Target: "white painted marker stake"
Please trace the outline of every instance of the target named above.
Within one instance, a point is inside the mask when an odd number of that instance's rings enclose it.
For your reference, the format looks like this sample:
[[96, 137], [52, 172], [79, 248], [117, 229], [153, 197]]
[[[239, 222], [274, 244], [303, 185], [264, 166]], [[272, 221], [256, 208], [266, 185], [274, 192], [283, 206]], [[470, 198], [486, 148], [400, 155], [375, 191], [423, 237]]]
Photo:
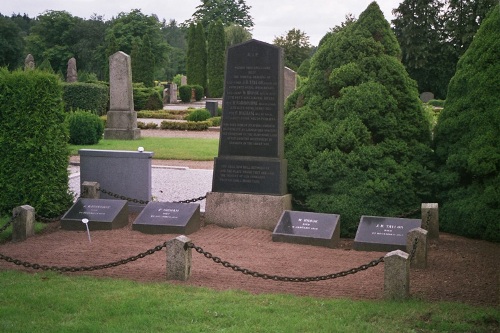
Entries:
[[88, 225], [89, 220], [85, 218], [83, 219], [82, 220], [82, 221], [86, 226], [88, 236], [89, 242], [91, 242], [91, 238]]

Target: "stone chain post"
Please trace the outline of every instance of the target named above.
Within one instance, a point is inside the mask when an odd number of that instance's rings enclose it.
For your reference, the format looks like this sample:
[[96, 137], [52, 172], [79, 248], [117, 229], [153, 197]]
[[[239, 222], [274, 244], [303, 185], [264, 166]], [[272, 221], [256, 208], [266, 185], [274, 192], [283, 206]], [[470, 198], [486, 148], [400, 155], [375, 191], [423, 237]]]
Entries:
[[421, 209], [422, 227], [428, 231], [428, 239], [439, 239], [439, 222], [438, 207], [438, 203], [421, 203]]
[[417, 268], [427, 268], [427, 259], [428, 245], [427, 241], [428, 231], [424, 229], [420, 228], [414, 228], [409, 231], [407, 235], [407, 253], [411, 254], [412, 253], [415, 241], [417, 241], [417, 246], [413, 256], [410, 261], [410, 267]]
[[34, 226], [35, 222], [35, 209], [27, 204], [22, 206], [18, 206], [13, 209], [13, 216], [16, 216], [12, 223], [12, 241], [16, 242], [25, 240], [29, 237], [35, 234]]
[[81, 186], [81, 193], [80, 197], [82, 198], [95, 199], [99, 199], [100, 197], [99, 187], [99, 183], [97, 182], [84, 181]]
[[388, 252], [384, 258], [384, 298], [394, 300], [401, 300], [409, 298], [409, 256], [406, 252], [399, 250]]
[[166, 276], [167, 280], [176, 280], [187, 281], [191, 274], [192, 249], [187, 247], [187, 243], [192, 242], [189, 238], [183, 235], [171, 240], [167, 241], [166, 248], [167, 248], [166, 269], [167, 267]]

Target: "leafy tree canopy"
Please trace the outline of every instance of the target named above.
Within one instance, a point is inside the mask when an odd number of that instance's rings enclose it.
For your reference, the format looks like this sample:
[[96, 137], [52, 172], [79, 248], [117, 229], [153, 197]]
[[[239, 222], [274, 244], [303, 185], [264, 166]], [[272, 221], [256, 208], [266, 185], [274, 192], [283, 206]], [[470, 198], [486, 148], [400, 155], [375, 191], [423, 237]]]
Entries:
[[357, 21], [327, 36], [311, 60], [309, 80], [287, 99], [285, 122], [285, 151], [288, 161], [288, 179], [289, 190], [299, 204], [299, 209], [341, 214], [341, 233], [345, 236], [354, 236], [361, 215], [395, 216], [420, 207], [421, 202], [431, 194], [431, 175], [430, 123], [425, 116], [414, 81], [410, 79], [400, 60], [401, 52], [396, 39], [377, 4], [373, 1], [359, 17]]
[[21, 29], [14, 23], [10, 19], [0, 16], [0, 66], [6, 66], [12, 70], [16, 68], [20, 63], [20, 59], [22, 58], [23, 44], [21, 33]]
[[226, 47], [227, 47], [241, 43], [249, 40], [252, 38], [252, 34], [245, 28], [239, 25], [233, 24], [230, 25], [224, 28], [225, 34], [226, 43]]
[[482, 24], [470, 46], [458, 63], [456, 72], [450, 82], [447, 100], [436, 127], [435, 148], [439, 167], [439, 187], [437, 191], [441, 202], [440, 217], [440, 225], [444, 230], [470, 237], [475, 237], [500, 242], [500, 232], [498, 225], [500, 214], [500, 102], [498, 91], [500, 85], [500, 15], [500, 5], [497, 5]]
[[299, 29], [292, 28], [294, 29], [289, 30], [286, 35], [277, 37], [274, 39], [273, 44], [279, 46], [284, 49], [285, 65], [288, 67], [296, 71], [303, 61], [309, 57], [311, 50], [312, 46], [309, 41], [309, 36], [304, 32]]
[[205, 30], [208, 31], [209, 24], [220, 19], [225, 27], [234, 24], [247, 28], [251, 28], [254, 26], [253, 19], [249, 13], [251, 6], [247, 6], [244, 0], [201, 0], [202, 4], [198, 5], [195, 12], [193, 14], [191, 19], [183, 23], [187, 26], [191, 23], [201, 22]]

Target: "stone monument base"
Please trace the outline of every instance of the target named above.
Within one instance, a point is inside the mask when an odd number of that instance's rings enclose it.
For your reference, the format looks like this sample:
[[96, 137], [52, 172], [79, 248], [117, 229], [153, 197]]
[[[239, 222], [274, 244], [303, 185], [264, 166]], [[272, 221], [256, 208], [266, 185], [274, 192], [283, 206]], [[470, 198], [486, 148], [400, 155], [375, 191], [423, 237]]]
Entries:
[[121, 140], [133, 140], [140, 139], [141, 137], [141, 133], [139, 128], [133, 129], [120, 129], [106, 128], [104, 131], [104, 138], [114, 140], [112, 139]]
[[283, 211], [292, 209], [291, 194], [279, 196], [252, 194], [217, 192], [209, 192], [206, 197], [205, 220], [205, 224], [213, 224], [225, 227], [240, 227], [244, 226], [257, 229], [265, 229], [273, 231], [279, 221]]

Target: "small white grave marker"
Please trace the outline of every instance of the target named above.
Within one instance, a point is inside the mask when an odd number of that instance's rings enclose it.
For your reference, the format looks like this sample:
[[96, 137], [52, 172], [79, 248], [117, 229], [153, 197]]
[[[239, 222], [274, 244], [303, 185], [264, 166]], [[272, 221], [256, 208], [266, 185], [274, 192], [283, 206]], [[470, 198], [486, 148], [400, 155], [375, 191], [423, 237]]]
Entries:
[[87, 231], [89, 242], [91, 242], [91, 238], [88, 225], [89, 220], [87, 218], [83, 218], [85, 219], [82, 219], [82, 222], [85, 224]]

